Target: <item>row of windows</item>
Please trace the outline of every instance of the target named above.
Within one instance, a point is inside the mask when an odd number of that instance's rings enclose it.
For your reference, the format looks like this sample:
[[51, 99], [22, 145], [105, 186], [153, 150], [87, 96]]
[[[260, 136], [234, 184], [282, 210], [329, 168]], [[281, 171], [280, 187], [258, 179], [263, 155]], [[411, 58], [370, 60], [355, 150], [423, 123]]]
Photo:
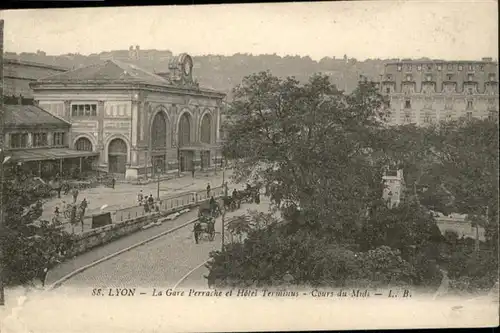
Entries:
[[72, 117], [93, 117], [97, 116], [97, 104], [72, 104], [72, 109], [71, 113]]
[[[432, 123], [433, 122], [433, 118], [431, 114], [424, 114], [422, 118], [422, 122], [428, 124]], [[407, 113], [403, 116], [403, 122], [406, 123], [410, 123], [412, 122], [411, 118], [411, 114]], [[497, 119], [497, 112], [489, 112], [488, 116], [488, 120], [493, 121], [491, 120]], [[468, 112], [465, 114], [465, 118], [471, 121], [474, 117], [472, 112]], [[446, 114], [442, 119], [446, 121], [451, 121], [452, 119], [452, 115], [450, 114]]]
[[[418, 71], [422, 71], [422, 69], [429, 71], [431, 71], [436, 67], [439, 72], [443, 69], [443, 64], [427, 64], [423, 65], [421, 64], [417, 64], [416, 67]], [[464, 70], [464, 65], [462, 64], [454, 65], [456, 64], [448, 64], [444, 66], [446, 69], [451, 71], [455, 69], [455, 65], [459, 72]], [[482, 64], [478, 65], [470, 64], [467, 67], [468, 71], [473, 71], [477, 69], [481, 70], [479, 71], [484, 71], [484, 65]], [[410, 64], [406, 64], [405, 68], [407, 69], [405, 70], [411, 71], [414, 65]], [[400, 64], [396, 67], [398, 71], [402, 71], [404, 65]]]
[[[48, 133], [41, 132], [39, 133], [32, 133], [32, 147], [65, 146], [66, 140], [66, 133], [60, 132], [53, 133], [52, 137], [52, 141], [49, 146], [48, 137]], [[29, 137], [28, 133], [11, 133], [10, 136], [10, 148], [27, 148], [28, 146]]]
[[[433, 77], [432, 74], [426, 74], [425, 77], [425, 81], [433, 81]], [[489, 77], [489, 81], [495, 81], [496, 77], [496, 74], [492, 73], [490, 73], [488, 77]], [[405, 81], [413, 81], [413, 76], [410, 74], [406, 74], [405, 79]], [[453, 74], [446, 74], [446, 80], [451, 81], [455, 78]], [[474, 74], [467, 74], [467, 81], [474, 81]], [[387, 77], [388, 80], [392, 80], [392, 75], [388, 74]]]
[[[410, 99], [406, 99], [404, 104], [404, 108], [407, 109], [411, 109], [412, 107], [411, 101]], [[472, 100], [468, 100], [466, 105], [466, 109], [470, 109], [469, 110], [474, 108], [474, 105]], [[450, 103], [445, 103], [445, 109], [452, 109], [452, 104]], [[387, 101], [387, 106], [390, 107], [390, 101]], [[428, 106], [430, 106], [429, 104]]]

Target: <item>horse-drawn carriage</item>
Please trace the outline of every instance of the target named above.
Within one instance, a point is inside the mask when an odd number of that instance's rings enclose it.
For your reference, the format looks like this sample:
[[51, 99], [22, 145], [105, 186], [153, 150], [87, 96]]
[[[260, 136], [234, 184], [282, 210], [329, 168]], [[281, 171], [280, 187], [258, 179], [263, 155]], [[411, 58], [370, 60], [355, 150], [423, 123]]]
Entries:
[[197, 243], [201, 237], [205, 236], [210, 240], [208, 241], [213, 241], [215, 237], [215, 219], [221, 214], [221, 210], [219, 204], [212, 198], [210, 201], [203, 203], [199, 206], [198, 213], [198, 221], [195, 222], [193, 231], [196, 243]]
[[215, 218], [211, 214], [207, 214], [206, 209], [200, 213], [198, 220], [195, 222], [193, 231], [194, 233], [195, 241], [198, 245], [199, 240], [203, 237], [207, 237], [209, 241], [213, 241], [215, 237]]
[[216, 218], [220, 216], [222, 212], [219, 204], [214, 200], [210, 200], [209, 202], [205, 202], [200, 205], [198, 211], [198, 217], [200, 217], [203, 215], [208, 215], [213, 217]]
[[254, 202], [258, 204], [260, 203], [260, 192], [261, 186], [262, 185], [258, 184], [253, 186], [247, 185], [247, 187], [239, 192], [240, 196], [240, 199], [242, 203], [254, 203]]

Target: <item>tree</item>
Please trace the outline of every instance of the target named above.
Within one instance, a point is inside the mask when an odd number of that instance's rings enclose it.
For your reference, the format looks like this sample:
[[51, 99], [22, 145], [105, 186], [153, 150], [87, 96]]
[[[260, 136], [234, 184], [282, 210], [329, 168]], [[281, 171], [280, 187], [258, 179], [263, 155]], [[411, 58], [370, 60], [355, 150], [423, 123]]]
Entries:
[[481, 225], [486, 228], [488, 240], [492, 246], [496, 246], [498, 242], [498, 163], [499, 157], [498, 148], [498, 122], [487, 119], [483, 120], [475, 119], [471, 121], [457, 121], [442, 124], [433, 128], [433, 133], [437, 159], [434, 172], [438, 181], [454, 196], [454, 204], [458, 213], [483, 216], [488, 215], [485, 219], [478, 219], [486, 222]]
[[252, 230], [244, 242], [229, 244], [223, 252], [216, 251], [211, 253], [212, 260], [207, 264], [209, 271], [207, 279], [218, 287], [265, 286], [278, 286], [286, 283], [284, 276], [290, 273], [293, 277], [293, 284], [298, 285], [341, 287], [385, 287], [396, 284], [410, 284], [415, 277], [414, 270], [411, 265], [401, 257], [399, 250], [393, 250], [386, 246], [379, 247], [366, 252], [358, 252], [345, 246], [330, 242], [326, 239], [319, 239], [306, 230], [300, 230], [290, 235], [285, 225], [274, 224], [262, 229]]
[[44, 282], [47, 271], [63, 259], [66, 251], [70, 248], [73, 237], [47, 221], [39, 220], [42, 214], [42, 204], [41, 199], [47, 196], [48, 187], [37, 186], [32, 183], [13, 179], [5, 181], [4, 187], [5, 219], [5, 224], [0, 234], [0, 244], [3, 248], [4, 260], [4, 277], [6, 285], [21, 285], [32, 284], [38, 279]]
[[[291, 274], [296, 284], [341, 286], [351, 283], [363, 285], [392, 283], [390, 276], [399, 282], [424, 284], [440, 274], [435, 263], [424, 259], [431, 254], [437, 258], [435, 243], [441, 241], [441, 235], [432, 216], [418, 201], [409, 201], [391, 211], [382, 202], [383, 183], [382, 177], [387, 165], [407, 168], [412, 183], [416, 185], [433, 165], [425, 138], [420, 129], [386, 128], [383, 123], [386, 113], [384, 100], [373, 83], [364, 80], [352, 94], [345, 94], [337, 90], [326, 77], [315, 75], [304, 85], [292, 78], [280, 79], [266, 72], [248, 76], [234, 91], [235, 98], [229, 111], [228, 136], [223, 148], [225, 156], [238, 160], [235, 170], [237, 181], [252, 179], [262, 182], [270, 199], [281, 211], [283, 223], [272, 223], [261, 228], [251, 228], [244, 242], [228, 245], [223, 252], [212, 252], [209, 280], [233, 285], [280, 284], [285, 274]], [[419, 150], [412, 154], [411, 147], [419, 143]], [[239, 224], [240, 229], [251, 224]], [[376, 264], [367, 264], [372, 259]]]
[[273, 202], [281, 207], [300, 207], [303, 218], [292, 222], [300, 222], [303, 226], [335, 238], [342, 238], [348, 233], [353, 233], [357, 223], [368, 205], [382, 193], [380, 165], [374, 165], [370, 157], [371, 136], [380, 126], [384, 116], [383, 99], [377, 92], [374, 84], [370, 82], [361, 82], [357, 90], [348, 95], [339, 92], [326, 76], [315, 75], [304, 85], [292, 78], [280, 79], [267, 72], [247, 76], [234, 91], [234, 98], [229, 113], [228, 137], [224, 146], [224, 155], [239, 160], [235, 171], [239, 180], [247, 179], [252, 172], [258, 169], [259, 176]]

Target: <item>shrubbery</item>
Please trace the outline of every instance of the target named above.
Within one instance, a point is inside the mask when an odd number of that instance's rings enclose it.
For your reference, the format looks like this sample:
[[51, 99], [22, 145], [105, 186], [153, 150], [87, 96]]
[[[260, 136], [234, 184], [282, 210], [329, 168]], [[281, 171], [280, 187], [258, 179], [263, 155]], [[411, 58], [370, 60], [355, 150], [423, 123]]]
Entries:
[[450, 279], [451, 288], [457, 291], [478, 292], [488, 290], [493, 287], [498, 278], [498, 253], [486, 250], [482, 250], [477, 253], [469, 246], [459, 245], [454, 247], [454, 252], [451, 256], [447, 265], [448, 274]]
[[[411, 263], [403, 258], [400, 250], [377, 244], [372, 248], [360, 252], [358, 244], [344, 244], [330, 241], [327, 237], [319, 238], [304, 228], [290, 232], [290, 225], [274, 223], [263, 228], [250, 231], [247, 239], [242, 243], [229, 244], [223, 252], [211, 252], [212, 261], [208, 265], [210, 272], [207, 278], [213, 284], [220, 286], [264, 285], [268, 286], [284, 284], [283, 277], [288, 273], [294, 277], [293, 284], [300, 285], [341, 287], [382, 287], [404, 285], [432, 285], [439, 284], [441, 275], [434, 262], [427, 260], [423, 256]], [[412, 254], [409, 259], [414, 259]]]

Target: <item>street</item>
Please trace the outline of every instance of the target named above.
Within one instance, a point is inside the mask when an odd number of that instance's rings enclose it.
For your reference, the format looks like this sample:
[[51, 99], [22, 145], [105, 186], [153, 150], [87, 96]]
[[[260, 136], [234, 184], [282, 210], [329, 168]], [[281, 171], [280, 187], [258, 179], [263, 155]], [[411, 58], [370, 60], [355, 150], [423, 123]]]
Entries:
[[[142, 246], [131, 250], [91, 268], [75, 276], [64, 283], [63, 287], [86, 287], [91, 286], [122, 287], [139, 286], [144, 287], [167, 286], [173, 286], [191, 270], [208, 259], [210, 251], [220, 249], [221, 245], [221, 217], [215, 222], [216, 236], [213, 242], [203, 238], [199, 244], [195, 244], [191, 225], [173, 232]], [[245, 214], [248, 209], [264, 212], [269, 211], [269, 201], [265, 200], [258, 204], [243, 204], [240, 210], [226, 214], [226, 220], [239, 215]], [[155, 234], [172, 228], [176, 225], [180, 225], [187, 222], [196, 216], [197, 209], [181, 216], [171, 224], [150, 229]], [[206, 282], [201, 274], [195, 273], [195, 281], [190, 277], [190, 283], [206, 286]]]
[[[133, 206], [137, 206], [137, 194], [142, 189], [144, 196], [152, 194], [156, 200], [158, 183], [153, 182], [145, 185], [136, 185], [128, 183], [117, 183], [115, 189], [101, 186], [80, 191], [77, 201], [79, 204], [85, 197], [88, 203], [88, 207], [86, 211], [86, 218], [84, 222], [84, 231], [90, 230], [91, 224], [90, 215], [102, 212], [111, 212]], [[208, 172], [198, 172], [194, 179], [189, 175], [182, 175], [184, 177], [161, 181], [160, 186], [160, 198], [168, 197], [178, 195], [185, 192], [204, 190], [209, 183], [212, 189], [222, 185], [222, 172], [218, 171], [216, 176], [212, 170]], [[61, 198], [54, 197], [43, 203], [44, 211], [41, 218], [49, 221], [53, 218], [55, 207], [59, 207], [61, 214], [64, 206], [64, 202], [72, 204], [73, 200], [71, 193], [65, 195], [61, 193]], [[225, 180], [229, 183], [232, 170], [225, 171]], [[65, 224], [65, 231], [72, 233], [74, 228], [69, 224]], [[74, 229], [76, 233], [82, 232], [81, 226], [77, 225]], [[104, 209], [100, 208], [107, 205]]]

